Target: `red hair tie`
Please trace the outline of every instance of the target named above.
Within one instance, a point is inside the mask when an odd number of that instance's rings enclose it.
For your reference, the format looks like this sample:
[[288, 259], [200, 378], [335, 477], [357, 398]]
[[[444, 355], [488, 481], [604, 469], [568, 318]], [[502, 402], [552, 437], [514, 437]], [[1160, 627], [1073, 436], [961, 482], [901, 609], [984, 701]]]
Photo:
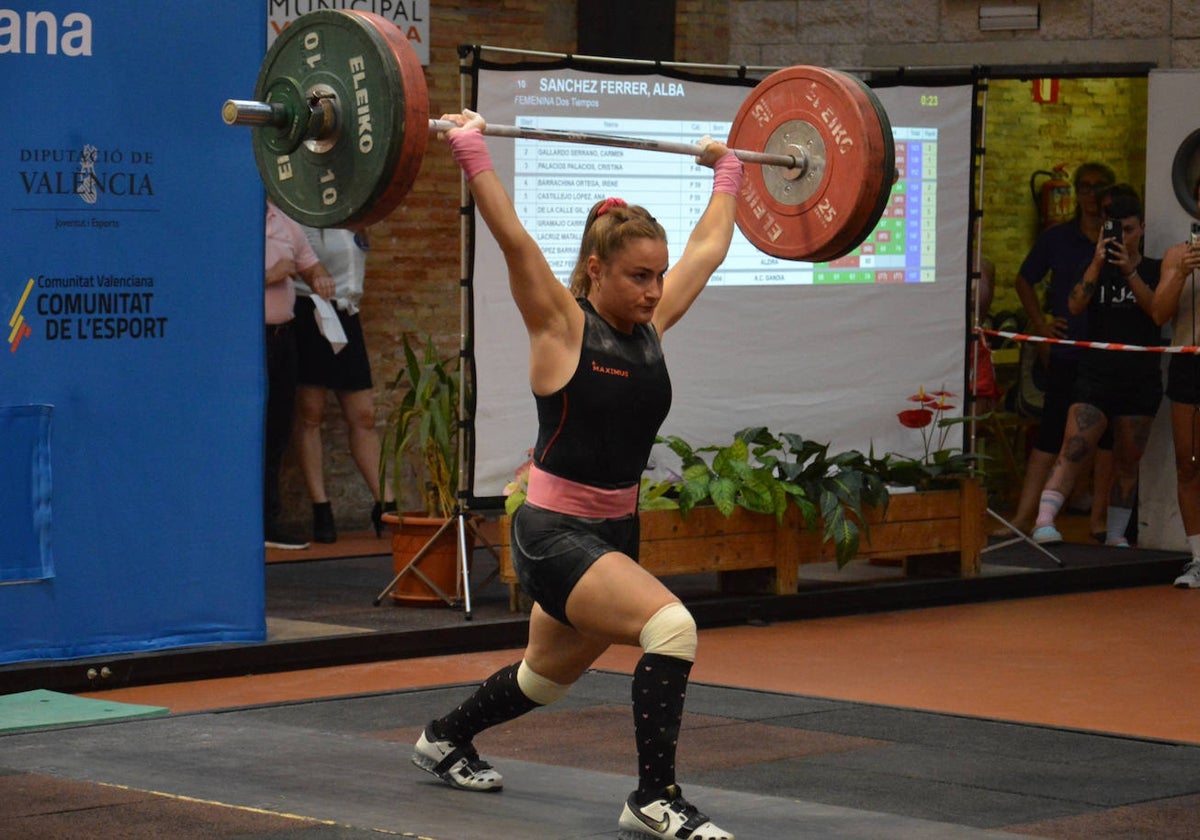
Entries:
[[615, 207], [626, 207], [628, 203], [624, 200], [616, 197], [608, 197], [601, 203], [596, 212], [596, 217], [602, 216], [611, 209]]

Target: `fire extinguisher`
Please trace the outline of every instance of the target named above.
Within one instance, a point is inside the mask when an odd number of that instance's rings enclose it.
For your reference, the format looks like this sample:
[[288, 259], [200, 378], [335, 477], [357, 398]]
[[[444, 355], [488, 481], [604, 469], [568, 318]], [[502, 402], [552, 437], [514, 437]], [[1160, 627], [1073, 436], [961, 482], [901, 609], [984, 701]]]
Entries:
[[[1054, 225], [1069, 221], [1074, 217], [1074, 207], [1072, 197], [1072, 186], [1068, 176], [1066, 164], [1060, 164], [1051, 171], [1038, 170], [1033, 173], [1030, 179], [1030, 186], [1032, 197], [1038, 212], [1038, 231], [1040, 232]], [[1038, 184], [1039, 177], [1045, 179]]]

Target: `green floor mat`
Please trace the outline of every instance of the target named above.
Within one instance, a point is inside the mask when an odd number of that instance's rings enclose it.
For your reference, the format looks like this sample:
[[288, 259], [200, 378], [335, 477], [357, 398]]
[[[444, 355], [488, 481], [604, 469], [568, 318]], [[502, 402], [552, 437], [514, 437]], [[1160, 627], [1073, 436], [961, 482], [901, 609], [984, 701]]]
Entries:
[[41, 689], [0, 696], [0, 732], [16, 732], [55, 726], [97, 722], [167, 714], [168, 708], [84, 698]]

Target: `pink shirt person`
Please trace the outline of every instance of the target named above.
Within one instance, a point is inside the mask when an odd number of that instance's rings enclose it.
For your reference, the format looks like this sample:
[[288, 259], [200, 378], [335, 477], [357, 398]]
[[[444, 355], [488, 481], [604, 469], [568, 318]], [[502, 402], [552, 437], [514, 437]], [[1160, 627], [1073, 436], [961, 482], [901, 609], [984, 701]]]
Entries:
[[265, 324], [276, 325], [287, 323], [293, 319], [295, 296], [294, 275], [308, 271], [320, 262], [299, 224], [287, 216], [268, 200], [266, 212], [265, 233], [265, 258], [266, 280], [265, 301]]

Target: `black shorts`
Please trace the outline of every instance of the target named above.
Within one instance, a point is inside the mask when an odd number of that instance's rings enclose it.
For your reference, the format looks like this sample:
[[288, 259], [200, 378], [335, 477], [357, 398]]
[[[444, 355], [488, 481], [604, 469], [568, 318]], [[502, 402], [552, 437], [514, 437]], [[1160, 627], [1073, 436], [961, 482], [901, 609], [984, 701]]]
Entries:
[[1166, 395], [1171, 401], [1184, 404], [1200, 405], [1200, 355], [1192, 354], [1173, 354], [1170, 359], [1168, 365]]
[[1081, 366], [1074, 391], [1074, 401], [1088, 404], [1100, 408], [1110, 420], [1119, 416], [1155, 416], [1161, 404], [1163, 393], [1161, 370], [1159, 364], [1160, 356], [1152, 358], [1155, 364], [1139, 369], [1116, 371], [1089, 368], [1086, 364]]
[[1046, 370], [1046, 383], [1044, 389], [1043, 406], [1039, 421], [1037, 438], [1034, 445], [1040, 451], [1057, 454], [1061, 448], [1077, 370], [1077, 362], [1073, 360], [1052, 359]]
[[370, 390], [373, 386], [369, 360], [359, 317], [348, 314], [340, 309], [336, 310], [346, 336], [347, 342], [340, 352], [334, 353], [328, 341], [320, 332], [314, 315], [315, 307], [309, 296], [297, 296], [294, 321], [298, 353], [299, 385], [325, 388], [336, 391], [353, 391]]
[[[1069, 408], [1076, 401], [1075, 394], [1079, 370], [1078, 361], [1072, 360], [1053, 360], [1047, 372], [1047, 382], [1044, 392], [1043, 410], [1040, 418], [1035, 448], [1043, 452], [1057, 454], [1062, 447]], [[1097, 447], [1108, 452], [1113, 449], [1113, 434], [1111, 424], [1106, 427]]]
[[615, 551], [624, 553], [637, 561], [640, 535], [640, 521], [637, 513], [614, 519], [585, 518], [544, 510], [526, 502], [517, 509], [511, 519], [511, 545], [514, 567], [523, 590], [549, 615], [570, 627], [565, 608], [567, 599], [575, 585], [591, 565], [604, 554]]

